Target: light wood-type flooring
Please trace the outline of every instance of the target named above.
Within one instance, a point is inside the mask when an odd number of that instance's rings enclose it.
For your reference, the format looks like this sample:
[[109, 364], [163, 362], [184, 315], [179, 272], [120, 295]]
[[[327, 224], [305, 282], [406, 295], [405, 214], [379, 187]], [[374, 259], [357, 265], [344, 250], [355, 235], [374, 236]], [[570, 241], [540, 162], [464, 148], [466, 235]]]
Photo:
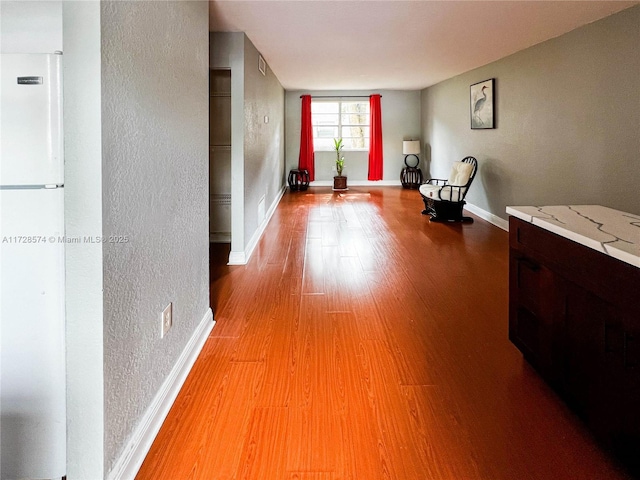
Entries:
[[560, 479], [615, 479], [627, 477], [598, 446], [583, 425], [529, 366], [508, 339], [508, 233], [478, 218], [473, 224], [436, 224], [420, 214], [423, 207], [418, 193], [398, 187], [354, 188], [340, 195], [325, 187], [285, 194], [247, 266], [224, 266], [227, 250], [212, 246], [211, 294], [216, 324], [139, 472], [137, 480], [221, 479], [294, 480]]

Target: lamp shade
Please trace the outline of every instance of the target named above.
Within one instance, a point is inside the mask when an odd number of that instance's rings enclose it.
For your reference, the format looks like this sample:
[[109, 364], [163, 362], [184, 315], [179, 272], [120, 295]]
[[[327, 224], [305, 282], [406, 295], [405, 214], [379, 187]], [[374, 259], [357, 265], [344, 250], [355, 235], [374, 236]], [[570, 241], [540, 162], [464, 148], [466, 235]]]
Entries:
[[410, 140], [406, 141], [403, 141], [403, 154], [406, 155], [416, 155], [420, 153], [420, 141], [418, 140]]

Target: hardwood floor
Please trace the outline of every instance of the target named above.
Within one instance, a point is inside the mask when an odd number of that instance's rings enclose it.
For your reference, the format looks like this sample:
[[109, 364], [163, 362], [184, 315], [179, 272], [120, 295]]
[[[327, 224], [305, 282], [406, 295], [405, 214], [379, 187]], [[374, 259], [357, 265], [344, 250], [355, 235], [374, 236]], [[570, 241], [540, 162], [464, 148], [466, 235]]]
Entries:
[[190, 479], [322, 480], [433, 479], [613, 479], [628, 478], [598, 446], [580, 422], [537, 375], [508, 340], [508, 234], [482, 220], [469, 225], [432, 224], [420, 214], [423, 205], [417, 192], [395, 188], [355, 188], [344, 194], [334, 194], [327, 188], [285, 194], [248, 266], [223, 266], [228, 251], [213, 246], [211, 297], [217, 323], [137, 476], [137, 480]]

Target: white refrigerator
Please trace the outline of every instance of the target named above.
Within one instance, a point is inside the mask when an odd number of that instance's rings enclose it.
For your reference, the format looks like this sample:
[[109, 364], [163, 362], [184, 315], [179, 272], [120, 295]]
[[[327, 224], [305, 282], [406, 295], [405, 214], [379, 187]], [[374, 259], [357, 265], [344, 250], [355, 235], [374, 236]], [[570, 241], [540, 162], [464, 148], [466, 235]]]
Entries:
[[0, 476], [1, 480], [59, 478], [66, 473], [66, 419], [64, 269], [65, 242], [64, 233], [64, 174], [62, 120], [62, 54], [1, 54], [0, 65], [0, 438]]

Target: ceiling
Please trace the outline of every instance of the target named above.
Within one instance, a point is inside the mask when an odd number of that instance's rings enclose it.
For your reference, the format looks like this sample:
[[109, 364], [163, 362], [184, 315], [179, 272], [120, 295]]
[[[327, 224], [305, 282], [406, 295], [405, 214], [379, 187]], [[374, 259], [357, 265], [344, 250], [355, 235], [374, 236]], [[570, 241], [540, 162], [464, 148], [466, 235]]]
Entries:
[[501, 58], [639, 3], [626, 1], [466, 1], [446, 0], [442, 1], [320, 0], [251, 1], [233, 0], [210, 0], [210, 31], [241, 31], [246, 33], [286, 90], [324, 90], [421, 89]]

